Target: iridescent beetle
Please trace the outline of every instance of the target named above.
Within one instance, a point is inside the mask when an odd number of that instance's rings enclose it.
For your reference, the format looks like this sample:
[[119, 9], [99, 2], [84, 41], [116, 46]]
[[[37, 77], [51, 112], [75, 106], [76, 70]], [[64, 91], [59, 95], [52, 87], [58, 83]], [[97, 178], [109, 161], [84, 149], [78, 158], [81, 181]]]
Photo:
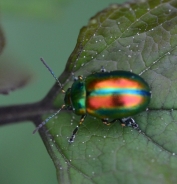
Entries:
[[[66, 92], [63, 89], [62, 90], [65, 94], [64, 102], [66, 103], [57, 112], [48, 118], [43, 122], [35, 129], [33, 133], [34, 133], [40, 128], [44, 125], [53, 117], [61, 111], [65, 107], [73, 110], [74, 114], [82, 116], [79, 123], [74, 130], [71, 137], [70, 136], [69, 142], [73, 142], [76, 134], [80, 126], [88, 114], [95, 117], [101, 119], [104, 124], [109, 125], [119, 120], [122, 126], [130, 126], [136, 129], [138, 125], [130, 116], [135, 115], [145, 110], [150, 102], [151, 96], [150, 88], [146, 82], [140, 76], [128, 71], [116, 71], [106, 72], [103, 68], [100, 72], [91, 74], [84, 79], [80, 75], [78, 78]], [[61, 85], [57, 78], [42, 58], [40, 59], [56, 80], [60, 86], [62, 88]], [[111, 119], [111, 121], [108, 120]]]

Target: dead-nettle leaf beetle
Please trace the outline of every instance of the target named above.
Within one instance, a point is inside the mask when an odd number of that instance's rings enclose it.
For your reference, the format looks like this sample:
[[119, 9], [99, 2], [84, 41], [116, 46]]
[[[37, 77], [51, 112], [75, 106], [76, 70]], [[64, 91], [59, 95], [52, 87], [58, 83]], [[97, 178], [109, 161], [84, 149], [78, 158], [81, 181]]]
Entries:
[[[72, 86], [65, 92], [63, 89], [61, 84], [53, 72], [41, 57], [41, 60], [56, 80], [61, 88], [63, 93], [65, 93], [65, 97], [64, 100], [65, 104], [55, 113], [44, 121], [35, 129], [33, 133], [34, 133], [44, 125], [52, 118], [60, 112], [62, 108], [67, 108], [72, 109], [75, 114], [81, 116], [80, 121], [74, 130], [71, 137], [70, 136], [69, 142], [73, 142], [76, 134], [79, 128], [88, 114], [95, 117], [101, 119], [104, 124], [109, 125], [113, 123], [118, 119], [123, 126], [128, 126], [132, 127], [136, 129], [139, 125], [129, 116], [135, 115], [145, 110], [150, 102], [151, 96], [151, 92], [149, 87], [147, 83], [140, 76], [128, 71], [116, 71], [106, 72], [105, 69], [101, 69], [101, 72], [95, 73], [89, 75], [84, 79], [80, 76], [78, 76], [77, 80], [73, 82]], [[111, 121], [108, 120], [111, 119]]]

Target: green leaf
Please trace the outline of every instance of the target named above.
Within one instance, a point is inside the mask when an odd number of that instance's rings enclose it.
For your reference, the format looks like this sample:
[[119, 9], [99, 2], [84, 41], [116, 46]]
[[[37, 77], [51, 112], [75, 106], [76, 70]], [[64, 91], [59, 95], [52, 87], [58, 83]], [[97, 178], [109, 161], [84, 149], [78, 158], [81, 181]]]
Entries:
[[[69, 144], [68, 139], [71, 135], [73, 130], [78, 123], [80, 118], [73, 113], [63, 111], [46, 125], [48, 131], [44, 132], [40, 131], [45, 144], [56, 166], [59, 183], [99, 183], [103, 184], [110, 183], [129, 183], [133, 184], [141, 183], [145, 184], [152, 183], [177, 183], [177, 109], [177, 4], [177, 0], [153, 0], [145, 1], [140, 0], [132, 3], [126, 3], [122, 5], [113, 5], [94, 16], [89, 22], [88, 26], [81, 29], [76, 46], [68, 61], [66, 68], [60, 79], [63, 84], [65, 90], [73, 84], [73, 76], [82, 75], [86, 77], [93, 72], [99, 71], [103, 65], [108, 71], [113, 70], [124, 70], [131, 71], [140, 75], [146, 80], [152, 91], [152, 99], [148, 110], [133, 117], [139, 125], [141, 132], [127, 127], [122, 128], [120, 124], [116, 123], [110, 126], [103, 125], [100, 120], [89, 116], [85, 120], [84, 124], [79, 130], [74, 143]], [[59, 107], [63, 104], [64, 95], [60, 92], [54, 102], [55, 106]]]

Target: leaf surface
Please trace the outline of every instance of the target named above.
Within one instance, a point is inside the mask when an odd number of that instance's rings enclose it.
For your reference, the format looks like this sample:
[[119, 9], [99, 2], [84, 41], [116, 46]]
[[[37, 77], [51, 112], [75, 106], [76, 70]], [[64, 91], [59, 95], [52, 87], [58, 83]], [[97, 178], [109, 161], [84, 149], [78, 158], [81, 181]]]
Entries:
[[[153, 0], [143, 1], [141, 0], [121, 5], [113, 5], [106, 9], [98, 13], [90, 20], [88, 26], [81, 29], [75, 49], [69, 58], [64, 72], [65, 76], [62, 80], [65, 90], [73, 84], [73, 76], [82, 75], [86, 77], [93, 72], [99, 71], [103, 65], [108, 71], [115, 70], [126, 70], [141, 75], [150, 86], [152, 93], [152, 99], [148, 110], [133, 117], [139, 125], [141, 132], [127, 127], [122, 128], [120, 124], [116, 123], [110, 126], [103, 125], [101, 121], [92, 117], [88, 116], [79, 131], [73, 144], [69, 144], [68, 140], [79, 121], [80, 117], [71, 112], [62, 111], [57, 117], [53, 119], [46, 125], [48, 132], [43, 132], [43, 138], [45, 143], [56, 166], [59, 183], [99, 183], [103, 184], [110, 183], [129, 183], [133, 184], [141, 183], [145, 184], [152, 183], [177, 183], [177, 109], [177, 4], [176, 0]], [[60, 92], [54, 102], [55, 106], [59, 107], [63, 104], [64, 95]]]

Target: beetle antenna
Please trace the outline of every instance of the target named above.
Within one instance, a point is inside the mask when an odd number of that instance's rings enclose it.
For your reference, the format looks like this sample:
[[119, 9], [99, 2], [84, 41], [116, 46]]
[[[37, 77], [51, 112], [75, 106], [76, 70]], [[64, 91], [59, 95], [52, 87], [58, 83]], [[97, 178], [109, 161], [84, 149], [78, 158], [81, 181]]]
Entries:
[[62, 87], [61, 83], [60, 82], [52, 70], [47, 64], [44, 60], [45, 59], [41, 58], [40, 59], [45, 66], [49, 71], [51, 74], [55, 79], [61, 88], [63, 93], [65, 92]]
[[49, 117], [42, 122], [42, 123], [37, 126], [39, 127], [35, 127], [37, 128], [33, 131], [33, 135], [34, 134], [42, 127], [51, 119], [57, 115], [65, 106], [66, 105], [62, 105], [62, 107], [57, 111]]

